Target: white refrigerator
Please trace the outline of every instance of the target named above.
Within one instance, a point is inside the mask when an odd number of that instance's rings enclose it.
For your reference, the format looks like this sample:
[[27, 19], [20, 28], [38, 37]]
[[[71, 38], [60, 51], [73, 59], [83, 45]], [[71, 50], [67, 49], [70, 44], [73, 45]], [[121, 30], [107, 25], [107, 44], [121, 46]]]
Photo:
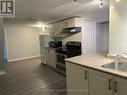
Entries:
[[40, 51], [41, 59], [41, 63], [46, 64], [47, 61], [46, 58], [47, 60], [46, 56], [47, 58], [46, 51], [46, 50], [49, 46], [49, 42], [53, 40], [54, 39], [51, 39], [49, 35], [41, 35], [39, 36], [40, 44]]

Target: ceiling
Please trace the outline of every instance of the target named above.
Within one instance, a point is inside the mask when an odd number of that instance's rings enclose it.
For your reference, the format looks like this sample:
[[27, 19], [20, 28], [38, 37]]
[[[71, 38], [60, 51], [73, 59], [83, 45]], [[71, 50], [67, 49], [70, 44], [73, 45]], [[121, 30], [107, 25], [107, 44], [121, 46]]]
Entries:
[[16, 4], [16, 19], [27, 19], [28, 17], [32, 17], [32, 16], [36, 17], [40, 20], [44, 21], [45, 22], [55, 22], [53, 21], [64, 19], [69, 17], [78, 16], [82, 16], [88, 18], [92, 18], [96, 19], [96, 20], [101, 22], [106, 21], [108, 21], [109, 13], [109, 0], [104, 0], [104, 6], [103, 8], [99, 8], [99, 1], [97, 0], [77, 0], [77, 2], [75, 2], [72, 0], [15, 0]]

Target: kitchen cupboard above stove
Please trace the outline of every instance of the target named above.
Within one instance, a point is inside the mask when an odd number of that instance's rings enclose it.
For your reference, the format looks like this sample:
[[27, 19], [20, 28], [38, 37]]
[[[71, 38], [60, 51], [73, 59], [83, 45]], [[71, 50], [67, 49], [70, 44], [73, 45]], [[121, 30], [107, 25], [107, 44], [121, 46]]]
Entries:
[[62, 33], [62, 32], [64, 28], [77, 27], [81, 27], [82, 25], [82, 18], [78, 17], [74, 17], [72, 18], [71, 18], [59, 21], [56, 22], [51, 24], [51, 28], [52, 26], [50, 33], [51, 36], [58, 36], [58, 37], [62, 35], [65, 37], [68, 36], [64, 33]]

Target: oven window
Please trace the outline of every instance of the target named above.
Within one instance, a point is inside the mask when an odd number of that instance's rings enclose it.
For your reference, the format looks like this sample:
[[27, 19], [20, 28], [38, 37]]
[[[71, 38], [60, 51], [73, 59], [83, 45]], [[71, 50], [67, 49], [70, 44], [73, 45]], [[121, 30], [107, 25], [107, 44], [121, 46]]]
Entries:
[[65, 56], [63, 55], [57, 55], [57, 62], [65, 64], [65, 60], [64, 62]]

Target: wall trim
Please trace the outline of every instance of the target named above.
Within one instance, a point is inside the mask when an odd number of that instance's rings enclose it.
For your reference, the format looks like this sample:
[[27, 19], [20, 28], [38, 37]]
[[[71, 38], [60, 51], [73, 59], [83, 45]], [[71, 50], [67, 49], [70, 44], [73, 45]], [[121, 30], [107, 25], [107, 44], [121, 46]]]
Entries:
[[13, 62], [22, 60], [34, 58], [40, 57], [40, 55], [36, 55], [38, 56], [33, 56], [21, 58], [16, 59], [12, 60], [8, 60], [8, 62]]
[[0, 69], [0, 75], [5, 75], [7, 73], [3, 70], [1, 71]]

